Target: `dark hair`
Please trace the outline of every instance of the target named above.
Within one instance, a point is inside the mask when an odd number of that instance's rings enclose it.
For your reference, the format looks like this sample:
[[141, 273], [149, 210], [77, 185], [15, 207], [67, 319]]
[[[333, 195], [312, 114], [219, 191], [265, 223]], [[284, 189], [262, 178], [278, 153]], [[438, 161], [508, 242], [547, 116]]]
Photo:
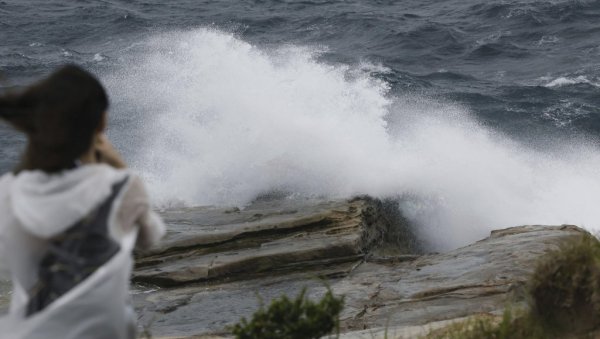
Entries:
[[102, 126], [104, 113], [108, 107], [108, 100], [105, 90], [97, 79], [85, 70], [73, 65], [68, 65], [59, 69], [43, 80], [27, 88], [20, 94], [11, 94], [0, 96], [0, 118], [5, 120], [17, 129], [27, 135], [28, 143], [21, 162], [16, 171], [27, 170], [41, 170], [47, 172], [57, 172], [73, 167], [77, 159], [83, 155], [92, 145], [94, 135]]

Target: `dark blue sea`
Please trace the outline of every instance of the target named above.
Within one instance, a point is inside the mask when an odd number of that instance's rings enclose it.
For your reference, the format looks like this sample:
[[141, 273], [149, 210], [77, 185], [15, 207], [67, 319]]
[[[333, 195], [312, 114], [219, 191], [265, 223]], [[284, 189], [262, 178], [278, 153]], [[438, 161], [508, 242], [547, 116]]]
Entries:
[[[493, 228], [528, 223], [575, 223], [594, 230], [600, 227], [600, 1], [493, 1], [473, 0], [345, 1], [327, 0], [301, 1], [149, 0], [44, 1], [2, 0], [0, 4], [0, 87], [5, 91], [17, 91], [67, 62], [88, 68], [102, 80], [111, 96], [109, 136], [124, 153], [131, 166], [145, 178], [158, 206], [201, 205], [244, 205], [265, 192], [286, 192], [291, 196], [333, 198], [364, 194], [398, 199], [400, 208], [439, 247], [454, 247], [481, 236]], [[25, 139], [4, 125], [0, 127], [0, 171], [7, 172], [17, 163]]]

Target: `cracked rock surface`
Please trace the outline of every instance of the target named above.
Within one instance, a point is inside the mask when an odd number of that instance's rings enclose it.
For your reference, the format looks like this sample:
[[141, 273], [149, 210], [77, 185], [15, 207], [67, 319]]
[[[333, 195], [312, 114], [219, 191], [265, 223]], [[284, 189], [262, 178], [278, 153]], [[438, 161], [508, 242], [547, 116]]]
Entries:
[[422, 254], [414, 237], [401, 217], [391, 212], [390, 203], [364, 197], [351, 200], [326, 201], [303, 200], [260, 201], [244, 209], [198, 208], [171, 210], [162, 213], [169, 226], [167, 238], [160, 246], [148, 252], [139, 254], [134, 275], [135, 286], [134, 303], [140, 318], [140, 324], [156, 337], [198, 337], [202, 335], [227, 336], [227, 327], [257, 310], [261, 301], [267, 303], [283, 294], [293, 297], [307, 286], [309, 297], [320, 298], [327, 290], [320, 278], [325, 278], [335, 293], [345, 295], [345, 307], [341, 315], [343, 338], [361, 338], [367, 333], [383, 333], [382, 328], [394, 328], [393, 337], [410, 337], [429, 324], [438, 324], [476, 314], [501, 312], [507, 304], [522, 301], [524, 286], [540, 256], [583, 231], [575, 226], [521, 226], [492, 232], [489, 237], [468, 246], [441, 254]]

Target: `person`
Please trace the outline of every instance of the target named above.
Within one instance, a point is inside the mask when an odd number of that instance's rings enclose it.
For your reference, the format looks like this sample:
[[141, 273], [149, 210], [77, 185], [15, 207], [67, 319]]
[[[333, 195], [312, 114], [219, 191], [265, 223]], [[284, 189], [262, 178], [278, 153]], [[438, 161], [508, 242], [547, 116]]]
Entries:
[[0, 261], [5, 261], [9, 269], [13, 286], [9, 314], [1, 321], [0, 338], [62, 338], [113, 338], [135, 338], [135, 315], [130, 304], [129, 291], [130, 277], [133, 263], [132, 252], [135, 246], [145, 248], [157, 242], [165, 234], [165, 225], [152, 209], [141, 179], [125, 168], [124, 161], [105, 136], [108, 102], [105, 90], [95, 77], [77, 66], [67, 65], [20, 93], [0, 95], [0, 118], [28, 138], [22, 159], [16, 169], [0, 177]]

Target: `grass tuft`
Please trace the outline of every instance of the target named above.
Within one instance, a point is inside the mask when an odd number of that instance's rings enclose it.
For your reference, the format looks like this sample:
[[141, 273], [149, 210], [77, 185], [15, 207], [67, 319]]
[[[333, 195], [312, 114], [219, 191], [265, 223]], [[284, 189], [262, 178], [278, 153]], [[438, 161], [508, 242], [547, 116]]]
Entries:
[[529, 290], [531, 306], [529, 310], [516, 313], [506, 309], [501, 320], [492, 316], [479, 316], [429, 333], [426, 338], [445, 339], [474, 339], [478, 338], [497, 339], [585, 337], [596, 334], [600, 326], [600, 241], [588, 233], [581, 237], [567, 242], [557, 250], [549, 253], [539, 262], [529, 283]]
[[330, 288], [319, 302], [314, 302], [306, 297], [306, 287], [293, 301], [285, 295], [272, 301], [268, 309], [261, 305], [260, 309], [255, 313], [249, 322], [243, 317], [240, 322], [233, 327], [232, 331], [236, 338], [242, 339], [315, 339], [331, 333], [335, 329], [339, 331], [339, 314], [343, 307], [343, 298], [334, 296]]
[[471, 318], [465, 321], [455, 323], [439, 330], [430, 332], [426, 338], [429, 339], [515, 339], [522, 338], [541, 339], [546, 338], [544, 331], [537, 322], [526, 314], [520, 315], [506, 309], [501, 319], [490, 315], [482, 315]]
[[540, 262], [531, 280], [530, 292], [533, 302], [532, 311], [543, 323], [544, 327], [561, 332], [579, 333], [592, 330], [600, 326], [600, 242], [591, 235], [587, 234], [580, 239], [566, 244], [559, 250], [551, 253]]

